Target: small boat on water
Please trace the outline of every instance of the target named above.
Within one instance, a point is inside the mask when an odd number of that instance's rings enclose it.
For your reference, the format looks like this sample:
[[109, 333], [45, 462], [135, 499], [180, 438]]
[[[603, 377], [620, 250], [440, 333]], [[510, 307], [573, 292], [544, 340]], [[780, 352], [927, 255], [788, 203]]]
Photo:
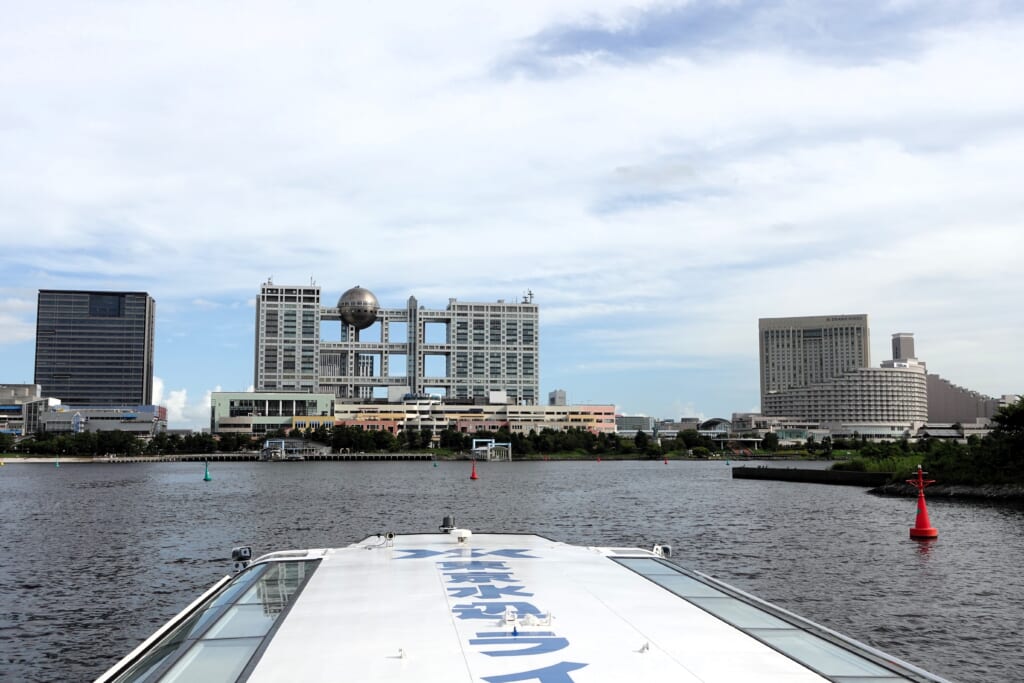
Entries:
[[407, 681], [411, 683], [510, 682], [575, 683], [615, 681], [843, 683], [940, 682], [944, 679], [670, 560], [671, 548], [585, 547], [525, 534], [473, 533], [446, 517], [438, 533], [378, 534], [344, 547], [273, 552], [253, 560], [250, 548], [235, 548], [232, 553], [236, 574], [221, 580], [98, 679], [97, 683], [129, 682]]

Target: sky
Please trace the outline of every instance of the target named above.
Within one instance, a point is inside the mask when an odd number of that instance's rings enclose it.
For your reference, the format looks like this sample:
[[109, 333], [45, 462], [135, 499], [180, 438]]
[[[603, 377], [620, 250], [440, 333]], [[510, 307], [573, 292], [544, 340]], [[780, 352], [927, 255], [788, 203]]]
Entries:
[[564, 389], [570, 403], [614, 403], [624, 415], [724, 417], [759, 408], [757, 321], [761, 317], [866, 313], [870, 317], [872, 365], [888, 358], [890, 334], [910, 331], [929, 370], [970, 389], [997, 396], [1024, 390], [1022, 255], [1024, 251], [1024, 4], [944, 0], [620, 2], [616, 0], [421, 3], [68, 1], [0, 4], [0, 384], [33, 382], [35, 307], [39, 288], [146, 291], [156, 299], [155, 401], [168, 407], [171, 428], [208, 426], [210, 391], [245, 391], [253, 385], [254, 299], [262, 283], [321, 285], [326, 304], [354, 285], [369, 288], [385, 308], [402, 308], [410, 295], [430, 309], [461, 301], [519, 300], [529, 290], [540, 309], [540, 392]]

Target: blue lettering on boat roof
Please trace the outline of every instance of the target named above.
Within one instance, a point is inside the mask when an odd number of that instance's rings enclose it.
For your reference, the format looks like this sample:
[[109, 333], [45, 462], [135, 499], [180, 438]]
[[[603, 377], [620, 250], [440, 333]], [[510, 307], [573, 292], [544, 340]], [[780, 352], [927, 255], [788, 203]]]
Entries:
[[[468, 638], [468, 644], [487, 657], [538, 657], [564, 650], [570, 646], [569, 639], [558, 635], [553, 631], [520, 630], [520, 626], [551, 625], [551, 613], [546, 614], [532, 602], [510, 599], [535, 596], [519, 580], [505, 561], [466, 559], [488, 556], [516, 559], [540, 559], [523, 549], [507, 549], [489, 550], [461, 548], [445, 551], [426, 549], [395, 549], [406, 554], [395, 559], [416, 559], [446, 557], [457, 559], [436, 561], [440, 573], [447, 578], [446, 584], [472, 584], [446, 587], [449, 599], [472, 600], [451, 604], [451, 613], [459, 620], [496, 620], [509, 628], [499, 631], [477, 630], [474, 638]], [[571, 673], [589, 665], [581, 662], [562, 661], [513, 673], [481, 677], [488, 683], [511, 683], [517, 681], [537, 681], [541, 683], [573, 683]], [[526, 617], [520, 623], [520, 614]]]
[[395, 553], [408, 553], [403, 557], [395, 557], [395, 559], [418, 559], [442, 556], [461, 558], [469, 557], [473, 558], [486, 556], [490, 555], [512, 559], [540, 559], [536, 556], [526, 554], [530, 549], [501, 549], [491, 550], [459, 548], [443, 551], [424, 549], [394, 548]]

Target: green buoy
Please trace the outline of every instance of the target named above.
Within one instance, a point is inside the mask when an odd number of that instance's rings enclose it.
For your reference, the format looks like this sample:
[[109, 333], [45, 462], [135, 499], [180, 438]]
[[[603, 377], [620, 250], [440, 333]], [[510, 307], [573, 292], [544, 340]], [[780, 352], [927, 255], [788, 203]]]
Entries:
[[203, 478], [204, 479], [202, 480], [207, 482], [212, 480], [212, 478], [210, 474], [208, 465], [208, 461], [204, 461], [205, 465], [205, 473]]

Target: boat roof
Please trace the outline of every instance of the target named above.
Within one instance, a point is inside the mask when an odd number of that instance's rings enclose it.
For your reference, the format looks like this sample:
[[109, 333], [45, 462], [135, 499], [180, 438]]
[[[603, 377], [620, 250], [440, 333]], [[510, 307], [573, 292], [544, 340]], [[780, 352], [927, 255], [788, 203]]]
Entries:
[[447, 533], [373, 536], [346, 547], [282, 552], [260, 557], [232, 580], [221, 581], [96, 682], [131, 681], [412, 681], [423, 683], [539, 681], [545, 683], [658, 679], [685, 682], [723, 681], [877, 683], [892, 681], [943, 681], [933, 675], [664, 558], [671, 550], [577, 546], [534, 535], [478, 534], [458, 528]]

